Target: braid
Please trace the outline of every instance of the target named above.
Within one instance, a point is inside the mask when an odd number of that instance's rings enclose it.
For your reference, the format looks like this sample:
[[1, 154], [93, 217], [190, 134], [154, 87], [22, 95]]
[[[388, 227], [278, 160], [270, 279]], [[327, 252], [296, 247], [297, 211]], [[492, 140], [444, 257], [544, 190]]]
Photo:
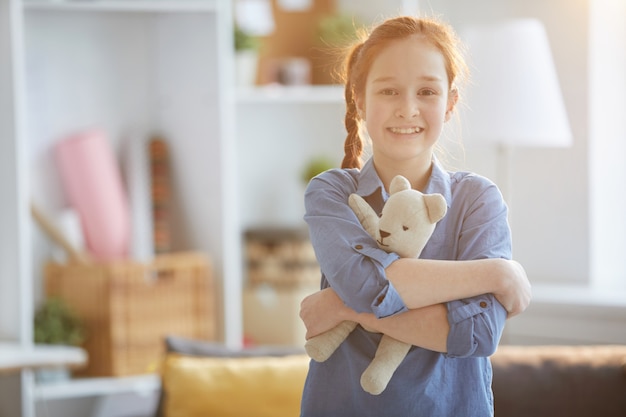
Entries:
[[357, 110], [355, 102], [353, 98], [352, 89], [350, 86], [346, 86], [345, 96], [347, 105], [344, 123], [347, 131], [347, 135], [344, 146], [344, 151], [345, 155], [342, 164], [342, 168], [360, 168], [361, 166], [360, 156], [362, 152], [363, 146], [361, 138], [359, 134], [359, 128], [357, 120]]
[[354, 63], [357, 59], [360, 51], [363, 44], [357, 44], [349, 55], [346, 64], [346, 73], [345, 92], [346, 112], [344, 120], [344, 124], [347, 131], [347, 136], [344, 145], [344, 158], [342, 162], [342, 168], [360, 168], [362, 164], [360, 159], [363, 149], [363, 145], [361, 137], [359, 133], [358, 112], [353, 92], [352, 68]]

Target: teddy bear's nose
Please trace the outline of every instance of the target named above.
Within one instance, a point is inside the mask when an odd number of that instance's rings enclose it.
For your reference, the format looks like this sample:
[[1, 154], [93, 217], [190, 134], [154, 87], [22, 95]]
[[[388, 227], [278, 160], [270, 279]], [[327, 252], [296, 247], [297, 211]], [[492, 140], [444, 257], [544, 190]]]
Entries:
[[383, 230], [379, 230], [379, 231], [381, 238], [385, 238], [389, 236], [390, 234], [390, 233]]

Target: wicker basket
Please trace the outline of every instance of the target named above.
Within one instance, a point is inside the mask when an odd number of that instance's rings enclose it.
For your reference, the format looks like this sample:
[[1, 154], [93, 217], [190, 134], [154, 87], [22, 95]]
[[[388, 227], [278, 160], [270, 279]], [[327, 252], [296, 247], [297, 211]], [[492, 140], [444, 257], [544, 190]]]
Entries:
[[319, 284], [321, 275], [320, 268], [310, 241], [307, 232], [300, 229], [282, 228], [267, 228], [265, 229], [251, 229], [246, 232], [246, 244], [247, 276], [249, 285], [270, 284], [270, 285], [291, 287], [304, 285]]
[[214, 294], [210, 263], [203, 255], [195, 253], [159, 255], [150, 264], [128, 261], [94, 264], [73, 264], [63, 265], [49, 262], [45, 267], [46, 295], [60, 297], [76, 312], [85, 323], [87, 336], [84, 346], [89, 356], [88, 366], [77, 373], [83, 376], [120, 376], [153, 372], [164, 351], [164, 337], [169, 334], [205, 340], [214, 340], [216, 331]]

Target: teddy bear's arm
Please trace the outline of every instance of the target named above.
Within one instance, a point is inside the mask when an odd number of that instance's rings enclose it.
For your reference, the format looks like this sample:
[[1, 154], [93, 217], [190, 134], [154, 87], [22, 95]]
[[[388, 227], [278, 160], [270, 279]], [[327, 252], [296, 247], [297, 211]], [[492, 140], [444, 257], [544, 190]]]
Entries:
[[337, 348], [357, 326], [357, 322], [347, 321], [343, 321], [333, 329], [307, 340], [305, 344], [305, 350], [312, 359], [318, 362], [323, 362], [327, 360]]
[[356, 194], [351, 194], [348, 201], [349, 205], [352, 209], [363, 227], [373, 239], [377, 239], [379, 221], [379, 217], [368, 203], [360, 196]]

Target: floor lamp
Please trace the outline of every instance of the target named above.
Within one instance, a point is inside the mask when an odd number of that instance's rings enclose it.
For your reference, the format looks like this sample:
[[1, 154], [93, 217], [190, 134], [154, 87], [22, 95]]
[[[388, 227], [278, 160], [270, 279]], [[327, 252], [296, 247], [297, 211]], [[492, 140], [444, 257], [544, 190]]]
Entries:
[[462, 36], [467, 48], [471, 75], [467, 93], [467, 111], [463, 126], [469, 141], [494, 143], [498, 148], [498, 180], [505, 199], [511, 208], [512, 202], [512, 181], [511, 164], [512, 152], [515, 147], [569, 147], [572, 142], [572, 136], [546, 32], [541, 22], [535, 19], [513, 19], [491, 24], [469, 26]]

